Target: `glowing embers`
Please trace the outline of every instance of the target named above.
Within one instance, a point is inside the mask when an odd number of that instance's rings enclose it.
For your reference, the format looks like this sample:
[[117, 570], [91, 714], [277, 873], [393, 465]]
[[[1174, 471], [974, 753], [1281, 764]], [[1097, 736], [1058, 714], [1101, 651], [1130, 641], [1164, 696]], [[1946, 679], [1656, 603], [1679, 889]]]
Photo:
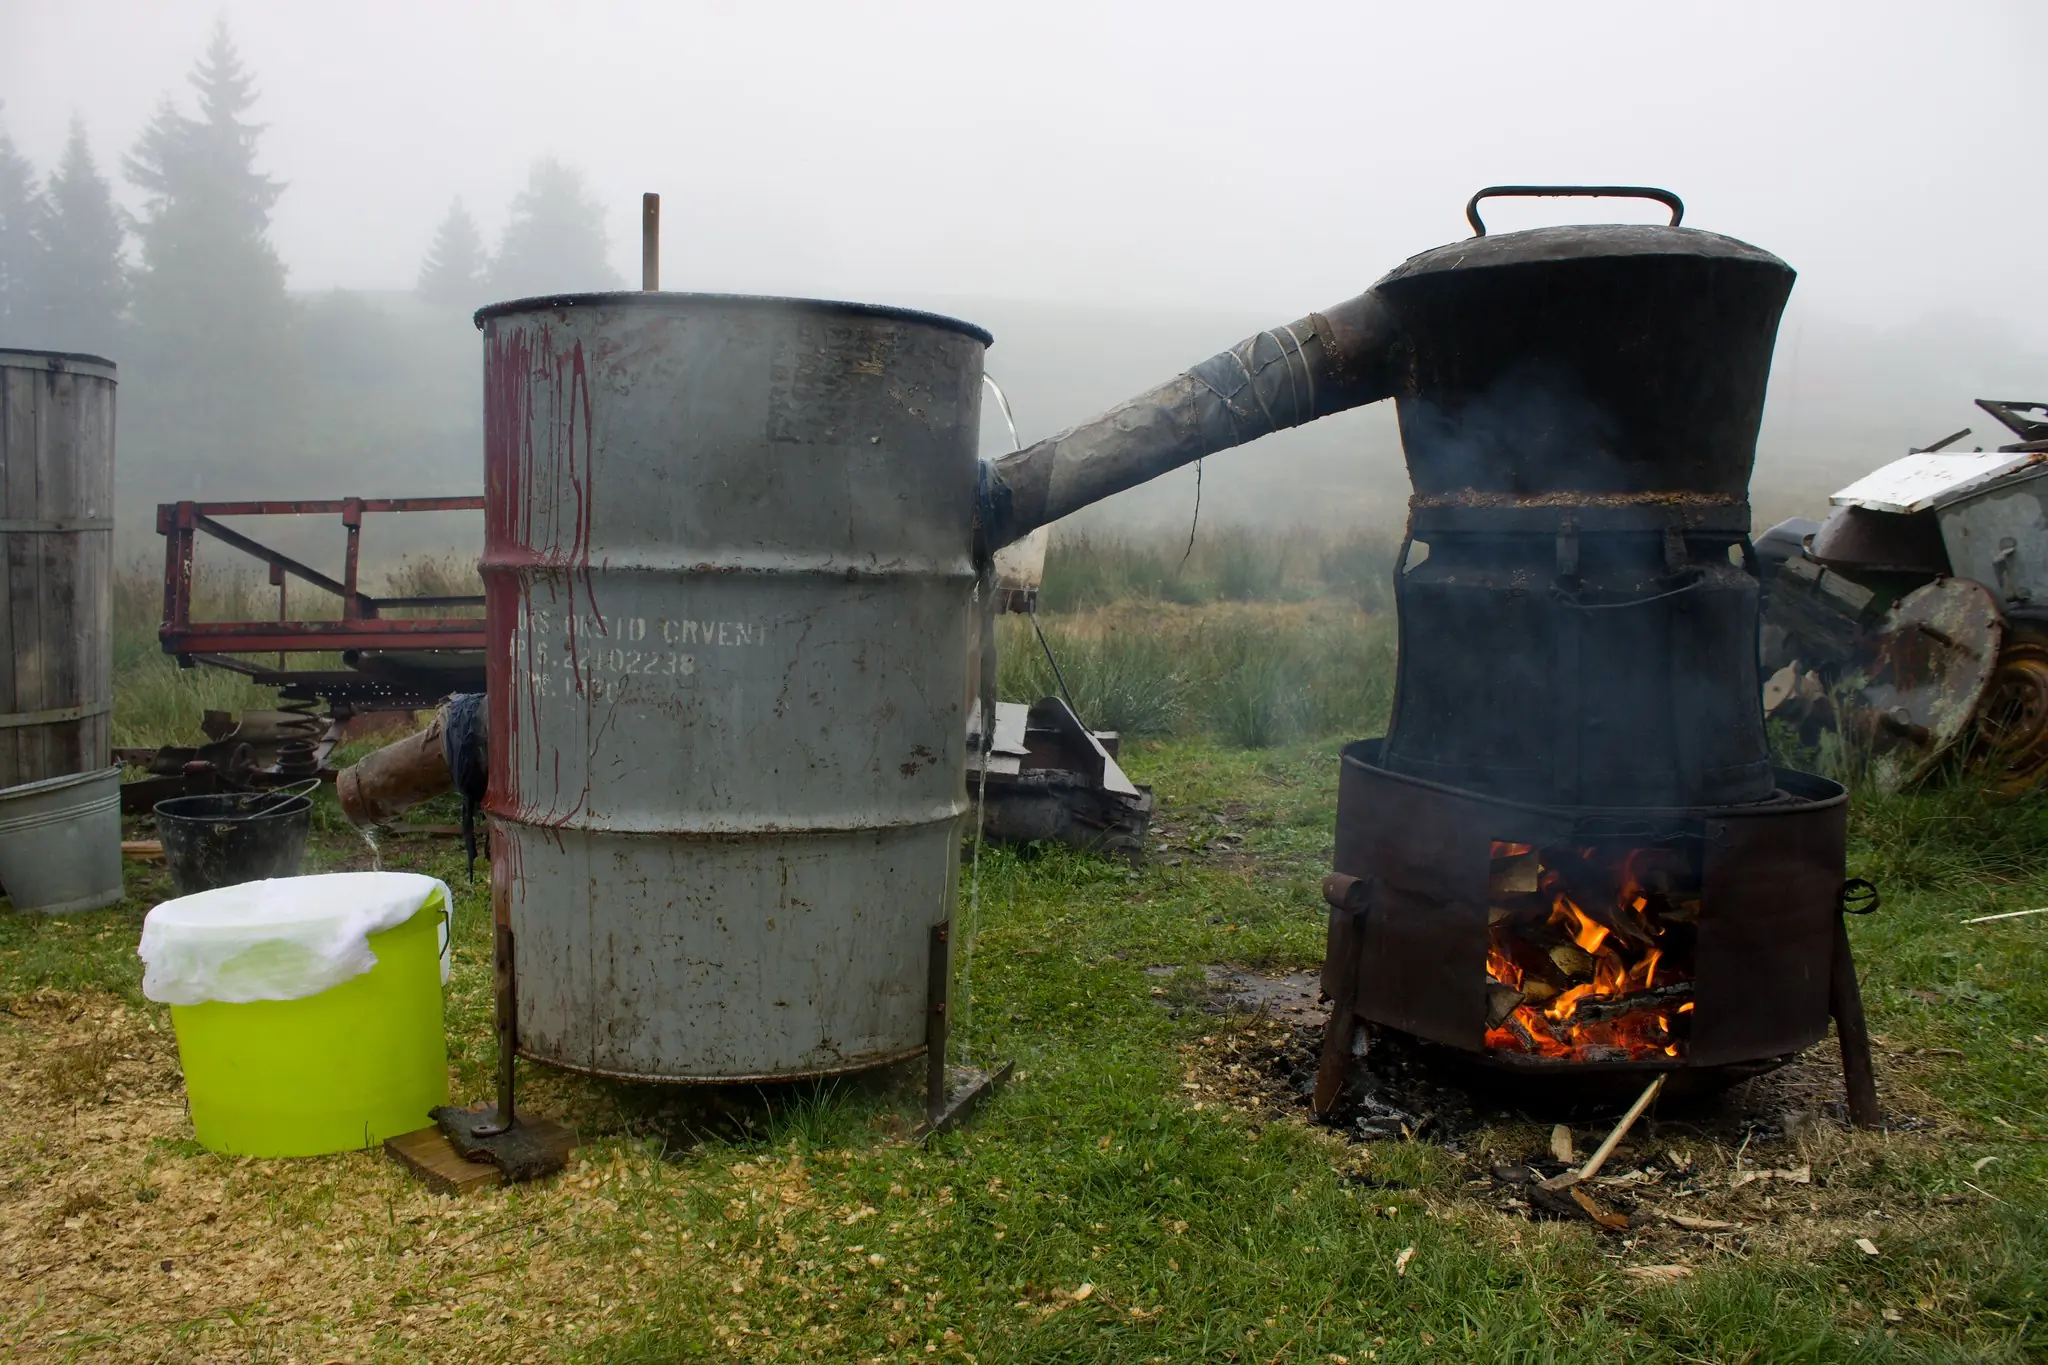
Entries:
[[1692, 967], [1701, 900], [1698, 840], [1683, 839], [1641, 847], [1608, 843], [1573, 847], [1543, 847], [1500, 841], [1491, 843], [1485, 1044], [1490, 1050], [1537, 1059], [1579, 1062], [1643, 1061], [1683, 1057], [1693, 1010]]

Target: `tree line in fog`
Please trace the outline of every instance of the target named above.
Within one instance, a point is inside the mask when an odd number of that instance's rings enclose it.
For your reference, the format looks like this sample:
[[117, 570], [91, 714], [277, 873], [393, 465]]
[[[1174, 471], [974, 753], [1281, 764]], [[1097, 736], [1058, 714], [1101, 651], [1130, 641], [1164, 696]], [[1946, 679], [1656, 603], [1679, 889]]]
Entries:
[[270, 238], [272, 211], [290, 186], [263, 168], [258, 84], [224, 22], [216, 25], [181, 98], [167, 94], [113, 171], [134, 191], [135, 209], [124, 209], [79, 116], [55, 165], [43, 171], [14, 145], [0, 106], [0, 347], [100, 354], [121, 368], [123, 482], [146, 496], [328, 495], [330, 478], [309, 481], [299, 472], [336, 464], [413, 470], [400, 492], [424, 491], [419, 470], [470, 453], [471, 411], [449, 412], [448, 391], [466, 396], [475, 338], [462, 315], [489, 300], [574, 288], [613, 288], [603, 213], [579, 170], [548, 157], [535, 161], [493, 250], [462, 202], [453, 202], [423, 254], [413, 310], [339, 290], [303, 297], [287, 293], [287, 269]]

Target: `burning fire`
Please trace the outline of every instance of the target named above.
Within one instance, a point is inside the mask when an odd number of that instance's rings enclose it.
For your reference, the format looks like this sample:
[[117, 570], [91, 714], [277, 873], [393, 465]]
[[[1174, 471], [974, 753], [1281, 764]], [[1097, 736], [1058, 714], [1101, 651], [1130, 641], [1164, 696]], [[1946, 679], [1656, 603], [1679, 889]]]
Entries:
[[1676, 846], [1538, 848], [1529, 844], [1494, 841], [1489, 890], [1487, 1047], [1557, 1061], [1620, 1061], [1682, 1056], [1693, 1007], [1689, 968], [1700, 905], [1700, 879], [1692, 853]]

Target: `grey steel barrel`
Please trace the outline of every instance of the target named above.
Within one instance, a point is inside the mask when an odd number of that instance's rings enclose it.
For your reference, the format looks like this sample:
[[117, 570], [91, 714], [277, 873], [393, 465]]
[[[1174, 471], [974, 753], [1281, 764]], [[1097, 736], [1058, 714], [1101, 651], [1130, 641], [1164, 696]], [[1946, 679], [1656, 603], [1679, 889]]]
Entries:
[[113, 493], [116, 367], [105, 359], [85, 355], [0, 349], [0, 789], [108, 767], [111, 761]]
[[519, 1052], [548, 1064], [614, 1077], [671, 1081], [776, 1079], [863, 1069], [917, 1054], [925, 1040], [930, 927], [950, 916], [957, 875], [974, 608], [971, 547], [984, 332], [951, 319], [895, 309], [799, 300], [649, 293], [582, 295], [498, 304], [477, 314], [484, 335], [491, 873], [494, 915], [512, 930]]

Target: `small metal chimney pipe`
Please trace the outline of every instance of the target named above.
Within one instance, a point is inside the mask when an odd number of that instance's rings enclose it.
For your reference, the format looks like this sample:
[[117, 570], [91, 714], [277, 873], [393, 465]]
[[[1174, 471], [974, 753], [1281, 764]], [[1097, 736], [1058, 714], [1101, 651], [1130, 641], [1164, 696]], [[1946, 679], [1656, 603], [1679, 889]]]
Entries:
[[642, 208], [642, 277], [641, 288], [643, 292], [659, 291], [660, 211], [660, 197], [657, 192], [643, 193]]

